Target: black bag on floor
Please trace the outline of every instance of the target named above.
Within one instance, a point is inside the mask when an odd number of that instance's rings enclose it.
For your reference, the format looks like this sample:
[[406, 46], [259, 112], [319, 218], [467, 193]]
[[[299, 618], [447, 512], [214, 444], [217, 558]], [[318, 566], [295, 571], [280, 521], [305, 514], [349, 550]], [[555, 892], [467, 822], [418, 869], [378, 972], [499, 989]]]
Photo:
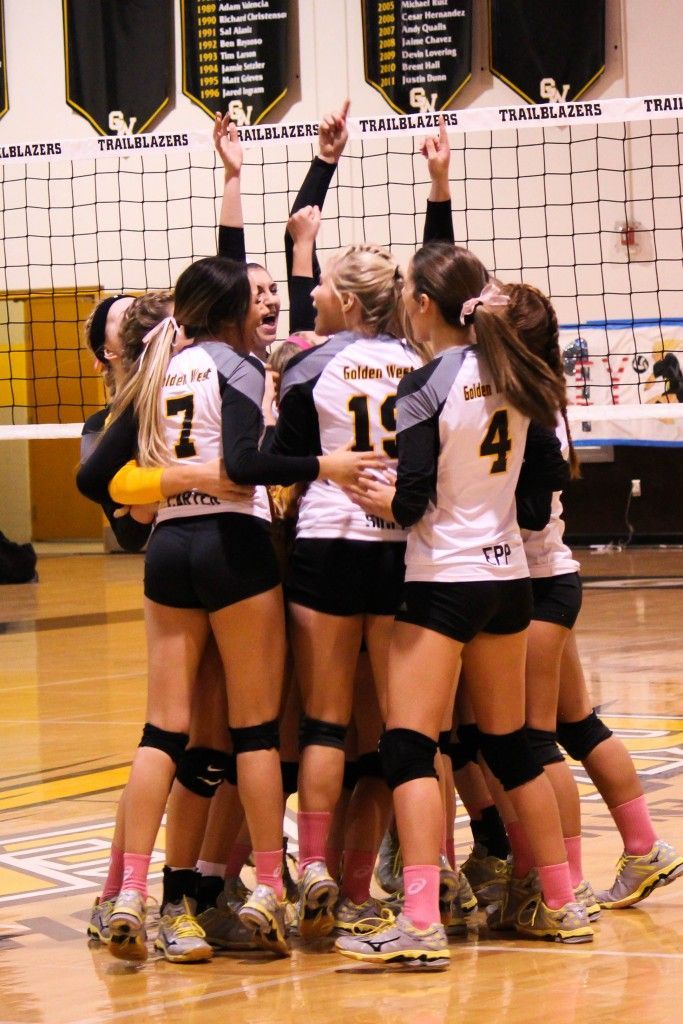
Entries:
[[20, 544], [11, 541], [0, 531], [0, 584], [15, 584], [33, 581], [36, 577], [36, 564], [37, 558], [34, 548], [30, 543]]

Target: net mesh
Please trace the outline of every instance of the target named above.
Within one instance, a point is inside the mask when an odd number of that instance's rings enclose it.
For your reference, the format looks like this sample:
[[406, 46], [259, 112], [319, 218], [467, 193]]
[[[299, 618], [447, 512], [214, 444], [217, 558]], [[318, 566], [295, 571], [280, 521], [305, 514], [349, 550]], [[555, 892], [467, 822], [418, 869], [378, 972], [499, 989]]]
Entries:
[[[565, 365], [578, 441], [644, 440], [654, 443], [683, 443], [683, 373], [683, 320], [679, 301], [683, 290], [682, 121], [673, 117], [662, 119], [464, 131], [451, 136], [451, 174], [455, 236], [503, 280], [532, 282], [552, 297], [561, 325]], [[102, 386], [83, 341], [82, 323], [102, 293], [168, 288], [190, 261], [215, 252], [222, 172], [207, 135], [204, 149], [191, 146], [164, 153], [144, 150], [123, 156], [0, 163], [0, 420], [6, 436], [50, 436], [52, 424], [77, 424], [103, 403]], [[350, 141], [328, 195], [318, 246], [321, 258], [352, 242], [367, 240], [391, 247], [404, 266], [421, 240], [428, 181], [427, 166], [413, 134], [378, 133]], [[314, 152], [311, 145], [299, 142], [248, 148], [241, 176], [248, 258], [264, 263], [281, 286], [285, 335], [287, 296], [283, 238], [288, 212]]]

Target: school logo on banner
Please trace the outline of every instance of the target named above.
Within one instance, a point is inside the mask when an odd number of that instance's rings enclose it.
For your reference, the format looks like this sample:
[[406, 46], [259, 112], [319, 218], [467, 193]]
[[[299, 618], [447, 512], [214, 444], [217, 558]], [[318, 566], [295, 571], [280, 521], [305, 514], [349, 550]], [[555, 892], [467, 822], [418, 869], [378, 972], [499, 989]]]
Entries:
[[471, 78], [472, 0], [462, 0], [456, 5], [448, 0], [362, 0], [365, 80], [381, 93], [393, 109], [401, 113], [425, 113], [446, 108]]
[[173, 0], [137, 0], [133, 3], [119, 0], [63, 0], [67, 102], [103, 135], [130, 135], [145, 132], [169, 102], [172, 79]]
[[238, 127], [254, 125], [262, 120], [287, 93], [288, 57], [288, 0], [263, 0], [246, 4], [212, 0], [181, 0], [183, 67], [183, 93], [213, 117], [216, 111], [229, 115]]
[[580, 97], [605, 69], [605, 0], [512, 0], [490, 0], [490, 70], [529, 103], [573, 101]]

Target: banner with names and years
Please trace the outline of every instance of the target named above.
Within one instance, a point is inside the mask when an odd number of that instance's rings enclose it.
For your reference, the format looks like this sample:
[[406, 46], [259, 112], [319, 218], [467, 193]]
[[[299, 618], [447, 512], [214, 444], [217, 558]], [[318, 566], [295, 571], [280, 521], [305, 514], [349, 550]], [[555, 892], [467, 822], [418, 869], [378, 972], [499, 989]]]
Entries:
[[170, 100], [172, 77], [173, 1], [167, 0], [63, 0], [67, 103], [90, 122], [101, 135], [131, 135], [145, 132]]
[[490, 0], [490, 70], [529, 103], [573, 101], [580, 97], [605, 70], [605, 0], [512, 0]]
[[212, 116], [217, 112], [228, 113], [238, 126], [258, 124], [287, 93], [289, 0], [181, 0], [183, 40], [183, 93]]
[[381, 93], [394, 110], [401, 113], [443, 110], [471, 78], [472, 0], [376, 0], [362, 0], [365, 80]]

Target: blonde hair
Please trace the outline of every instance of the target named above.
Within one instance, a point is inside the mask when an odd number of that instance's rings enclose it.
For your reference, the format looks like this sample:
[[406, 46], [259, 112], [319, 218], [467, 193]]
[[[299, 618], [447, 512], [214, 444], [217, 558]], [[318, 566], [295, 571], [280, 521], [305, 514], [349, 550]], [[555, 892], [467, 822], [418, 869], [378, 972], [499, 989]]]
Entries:
[[401, 269], [390, 250], [371, 244], [358, 244], [350, 247], [344, 252], [328, 261], [325, 274], [337, 295], [348, 293], [356, 297], [362, 312], [362, 332], [369, 336], [385, 334], [400, 338], [405, 336], [405, 319], [402, 293], [404, 281]]

